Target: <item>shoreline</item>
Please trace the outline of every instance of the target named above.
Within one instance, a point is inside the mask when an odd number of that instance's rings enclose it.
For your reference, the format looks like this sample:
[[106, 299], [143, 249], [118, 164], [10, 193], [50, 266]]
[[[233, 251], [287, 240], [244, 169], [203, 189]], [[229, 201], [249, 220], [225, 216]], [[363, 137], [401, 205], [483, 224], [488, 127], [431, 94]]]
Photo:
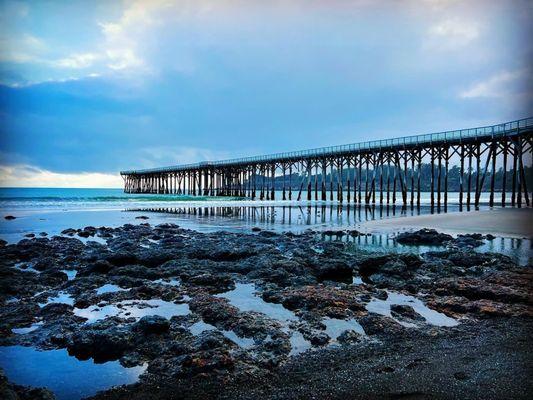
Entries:
[[366, 233], [395, 233], [401, 231], [410, 231], [424, 228], [435, 229], [441, 232], [451, 234], [479, 233], [490, 234], [500, 237], [523, 239], [533, 239], [533, 208], [496, 208], [496, 209], [473, 211], [462, 211], [414, 216], [402, 216], [394, 217], [384, 220], [375, 220], [363, 222], [357, 225], [356, 228]]

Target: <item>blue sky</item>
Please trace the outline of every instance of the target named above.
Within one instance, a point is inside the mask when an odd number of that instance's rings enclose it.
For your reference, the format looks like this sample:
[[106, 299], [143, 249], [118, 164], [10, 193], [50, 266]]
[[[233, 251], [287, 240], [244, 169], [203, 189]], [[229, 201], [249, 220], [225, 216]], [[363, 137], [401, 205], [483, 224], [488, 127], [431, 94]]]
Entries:
[[453, 0], [385, 1], [356, 0], [230, 1], [141, 0], [133, 1], [0, 1], [0, 186], [120, 186], [119, 169], [151, 167], [339, 144], [496, 123], [532, 115], [531, 32], [532, 4], [525, 1], [457, 1]]

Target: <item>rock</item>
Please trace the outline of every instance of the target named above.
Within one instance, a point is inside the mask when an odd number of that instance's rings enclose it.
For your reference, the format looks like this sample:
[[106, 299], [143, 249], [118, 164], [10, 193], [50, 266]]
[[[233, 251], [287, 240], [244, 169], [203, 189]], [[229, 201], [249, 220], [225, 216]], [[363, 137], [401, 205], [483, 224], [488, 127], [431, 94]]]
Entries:
[[275, 232], [271, 231], [262, 231], [258, 234], [261, 236], [267, 238], [279, 236], [279, 234]]
[[488, 240], [493, 240], [497, 238], [495, 236], [491, 234], [488, 234], [484, 237]]
[[380, 315], [371, 313], [366, 316], [359, 319], [359, 322], [362, 327], [367, 335], [384, 335], [395, 334], [402, 331], [404, 328], [397, 322], [387, 317]]
[[353, 269], [345, 261], [339, 260], [333, 260], [329, 259], [322, 262], [313, 264], [312, 266], [314, 274], [315, 274], [319, 281], [329, 280], [342, 282], [351, 283], [353, 276]]
[[195, 285], [214, 288], [218, 292], [222, 292], [230, 290], [236, 288], [233, 279], [228, 275], [218, 275], [206, 273], [188, 278], [187, 282]]
[[440, 233], [433, 229], [426, 228], [413, 232], [406, 232], [398, 234], [395, 239], [398, 243], [406, 245], [442, 245], [447, 242], [448, 242], [454, 239], [451, 235]]
[[394, 304], [390, 306], [391, 314], [395, 317], [399, 317], [400, 319], [404, 318], [417, 321], [424, 321], [425, 319], [412, 308], [414, 307], [407, 305]]
[[116, 266], [124, 266], [130, 264], [134, 264], [138, 261], [137, 257], [129, 252], [123, 251], [117, 251], [106, 256], [106, 261]]
[[454, 373], [454, 378], [458, 380], [465, 380], [469, 378], [469, 377], [465, 372], [462, 371]]
[[262, 231], [262, 229], [258, 227], [252, 227], [251, 231], [254, 232], [258, 232]]
[[484, 244], [483, 239], [482, 241], [483, 236], [479, 234], [467, 234], [463, 235], [458, 235], [458, 237], [457, 238], [453, 240], [453, 245], [457, 246], [458, 247], [478, 247]]
[[11, 215], [8, 215], [4, 217], [6, 220], [12, 220], [16, 219], [16, 217]]
[[42, 237], [45, 237], [49, 235], [45, 232], [41, 232], [38, 234]]
[[153, 315], [155, 316], [145, 316], [140, 319], [137, 323], [136, 328], [145, 334], [160, 334], [168, 331], [170, 326], [169, 322], [166, 318], [159, 316]]
[[339, 343], [344, 344], [351, 344], [356, 343], [360, 341], [362, 336], [361, 334], [355, 331], [351, 330], [347, 330], [343, 332], [342, 332], [337, 339]]
[[28, 238], [34, 238], [35, 236], [36, 235], [32, 233], [28, 233], [28, 234], [23, 235]]
[[135, 219], [146, 220], [150, 218], [147, 216], [142, 215], [140, 216], [135, 217]]
[[348, 234], [344, 231], [340, 231], [326, 230], [321, 233], [325, 236], [334, 236], [338, 238], [340, 238], [347, 235]]
[[0, 247], [2, 247], [6, 246], [8, 242], [2, 239], [0, 239]]
[[314, 334], [310, 335], [309, 340], [313, 346], [321, 346], [325, 345], [330, 341], [330, 337], [324, 332], [319, 332]]
[[78, 236], [82, 237], [87, 238], [92, 235], [89, 233], [91, 232], [84, 231], [80, 231], [79, 233], [78, 231]]
[[76, 234], [77, 230], [72, 228], [69, 228], [64, 230], [60, 233], [62, 234], [65, 235], [74, 236], [72, 235]]
[[104, 329], [91, 329], [99, 327], [89, 326], [87, 328], [76, 331], [72, 337], [71, 343], [67, 347], [70, 354], [80, 359], [84, 360], [92, 357], [96, 362], [102, 362], [119, 359], [127, 349], [132, 348], [132, 335], [126, 328], [120, 327], [115, 327]]
[[97, 261], [93, 263], [88, 265], [85, 271], [82, 271], [81, 275], [85, 275], [94, 273], [103, 274], [107, 274], [113, 267], [113, 266], [109, 261], [105, 260], [97, 260]]
[[419, 256], [410, 254], [403, 254], [401, 255], [387, 255], [370, 257], [360, 261], [359, 268], [359, 272], [362, 277], [371, 277], [371, 281], [375, 283], [381, 281], [384, 283], [390, 283], [389, 277], [406, 279], [411, 278], [417, 269], [422, 265], [423, 261]]

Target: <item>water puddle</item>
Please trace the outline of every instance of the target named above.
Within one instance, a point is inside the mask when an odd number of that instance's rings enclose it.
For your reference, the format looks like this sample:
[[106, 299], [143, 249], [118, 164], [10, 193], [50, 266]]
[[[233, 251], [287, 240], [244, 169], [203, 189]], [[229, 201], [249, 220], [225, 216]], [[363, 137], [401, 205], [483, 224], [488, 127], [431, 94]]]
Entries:
[[120, 286], [113, 284], [106, 284], [96, 289], [96, 293], [97, 295], [101, 295], [107, 293], [111, 293], [131, 290], [129, 289], [125, 289], [120, 287]]
[[35, 269], [30, 265], [26, 263], [22, 262], [14, 265], [12, 267], [20, 271], [25, 272], [31, 272], [36, 274], [40, 274], [42, 272]]
[[9, 346], [0, 348], [0, 365], [4, 370], [9, 380], [17, 384], [38, 387], [45, 387], [52, 391], [58, 400], [70, 400], [83, 398], [94, 395], [99, 391], [108, 389], [115, 386], [135, 383], [140, 375], [145, 371], [147, 365], [125, 368], [117, 361], [108, 362], [103, 364], [95, 364], [92, 360], [82, 361], [78, 360], [74, 357], [69, 356], [66, 349], [41, 351], [30, 347], [16, 346]]
[[163, 285], [174, 286], [176, 287], [181, 285], [181, 283], [179, 280], [175, 279], [171, 278], [173, 279], [159, 279], [152, 282], [154, 283]]
[[65, 273], [67, 276], [68, 281], [74, 280], [77, 274], [77, 271], [75, 270], [61, 270], [61, 272]]
[[135, 300], [126, 300], [113, 304], [105, 305], [101, 307], [94, 305], [84, 309], [76, 308], [73, 310], [74, 314], [87, 319], [86, 323], [90, 323], [113, 316], [117, 316], [123, 318], [134, 318], [137, 320], [145, 316], [157, 315], [169, 319], [174, 316], [184, 316], [190, 314], [190, 312], [188, 304], [177, 304], [172, 302], [168, 302], [160, 299], [152, 299], [139, 301]]
[[[321, 236], [324, 241], [341, 241], [350, 243], [357, 249], [361, 249], [378, 253], [387, 253], [391, 252], [400, 253], [409, 253], [422, 254], [431, 251], [442, 251], [448, 248], [445, 246], [430, 246], [424, 245], [416, 246], [397, 243], [395, 239], [396, 234], [386, 233], [381, 234], [373, 234], [369, 236], [355, 236], [346, 235], [338, 238], [335, 236]], [[502, 254], [508, 256], [520, 265], [527, 266], [532, 261], [531, 252], [533, 245], [533, 241], [529, 239], [506, 238], [498, 237], [492, 240], [484, 240], [484, 244], [472, 250], [479, 253], [493, 252]]]
[[227, 338], [241, 347], [245, 349], [249, 349], [256, 345], [254, 339], [250, 338], [241, 337], [235, 334], [233, 331], [221, 330], [221, 333]]
[[346, 331], [352, 330], [362, 335], [365, 335], [364, 329], [362, 327], [355, 319], [351, 319], [345, 320], [326, 317], [322, 321], [326, 327], [325, 331], [332, 340], [336, 341], [341, 334]]
[[263, 313], [267, 316], [284, 324], [283, 331], [288, 334], [291, 346], [291, 350], [289, 355], [293, 355], [301, 353], [311, 348], [311, 343], [305, 339], [300, 332], [290, 330], [286, 324], [290, 321], [298, 321], [299, 319], [293, 312], [287, 309], [280, 304], [266, 302], [260, 297], [256, 295], [255, 286], [253, 283], [244, 284], [242, 283], [236, 283], [235, 289], [227, 292], [215, 295], [217, 297], [225, 298], [229, 300], [230, 304], [236, 307], [241, 311], [251, 311]]
[[352, 280], [352, 284], [355, 285], [359, 285], [364, 284], [364, 283], [361, 277], [355, 276], [353, 276]]
[[214, 330], [218, 329], [214, 326], [210, 324], [206, 323], [202, 320], [201, 320], [189, 326], [189, 331], [190, 331], [192, 335], [197, 336], [206, 331]]
[[29, 327], [18, 328], [14, 328], [10, 331], [15, 334], [26, 334], [32, 332], [36, 330], [41, 326], [43, 325], [43, 322], [41, 320], [40, 322], [36, 322], [29, 326]]
[[293, 356], [304, 352], [312, 348], [312, 346], [310, 342], [304, 338], [304, 336], [298, 331], [292, 331], [289, 338], [291, 348], [289, 356]]
[[39, 307], [43, 307], [49, 304], [56, 303], [72, 305], [74, 304], [74, 300], [72, 296], [69, 293], [60, 291], [57, 296], [53, 297], [49, 297], [45, 303], [38, 303]]
[[280, 304], [267, 302], [255, 294], [255, 285], [252, 283], [247, 284], [237, 283], [235, 289], [227, 292], [215, 295], [217, 297], [225, 298], [229, 300], [230, 304], [236, 307], [241, 311], [253, 311], [262, 313], [273, 319], [283, 322], [290, 321], [295, 321], [299, 319], [293, 312], [287, 309]]
[[414, 325], [410, 323], [400, 321], [393, 317], [391, 313], [391, 305], [408, 305], [412, 307], [414, 311], [423, 317], [428, 324], [437, 326], [450, 327], [458, 325], [458, 321], [443, 314], [427, 307], [421, 300], [411, 296], [389, 291], [387, 291], [388, 296], [386, 300], [373, 298], [366, 306], [367, 311], [371, 312], [392, 318], [401, 324], [409, 327]]

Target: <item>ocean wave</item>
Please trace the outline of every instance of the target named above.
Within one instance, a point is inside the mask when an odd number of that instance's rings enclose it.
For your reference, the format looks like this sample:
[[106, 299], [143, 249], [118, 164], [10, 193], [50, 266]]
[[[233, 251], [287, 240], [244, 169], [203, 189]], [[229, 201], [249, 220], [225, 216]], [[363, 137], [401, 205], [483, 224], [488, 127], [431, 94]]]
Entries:
[[82, 196], [78, 197], [70, 196], [66, 197], [56, 196], [34, 196], [36, 197], [22, 196], [0, 197], [0, 202], [154, 202], [207, 201], [216, 201], [222, 199], [226, 201], [237, 201], [245, 199], [241, 197], [227, 197], [191, 196], [151, 195], [147, 195], [145, 196], [98, 196], [86, 197]]

